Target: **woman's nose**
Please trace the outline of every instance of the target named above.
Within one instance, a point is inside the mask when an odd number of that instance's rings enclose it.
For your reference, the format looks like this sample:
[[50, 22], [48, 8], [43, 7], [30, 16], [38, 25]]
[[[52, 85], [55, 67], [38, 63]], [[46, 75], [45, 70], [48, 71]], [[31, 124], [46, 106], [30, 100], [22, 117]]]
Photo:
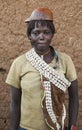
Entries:
[[42, 32], [39, 37], [41, 39], [39, 40], [44, 40], [44, 34]]

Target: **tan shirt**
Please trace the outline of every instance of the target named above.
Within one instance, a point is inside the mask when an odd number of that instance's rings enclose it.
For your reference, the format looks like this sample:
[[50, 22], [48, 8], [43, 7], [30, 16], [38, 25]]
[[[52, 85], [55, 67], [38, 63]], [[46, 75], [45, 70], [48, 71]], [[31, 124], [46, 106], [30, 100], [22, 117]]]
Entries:
[[[20, 87], [22, 90], [21, 108], [21, 119], [20, 126], [27, 129], [28, 130], [50, 130], [50, 129], [46, 124], [44, 120], [43, 112], [41, 106], [41, 101], [43, 97], [43, 91], [41, 83], [41, 78], [40, 74], [29, 62], [26, 58], [25, 54], [22, 55], [15, 59], [11, 67], [8, 75], [6, 80], [6, 84], [7, 83], [19, 89]], [[71, 81], [75, 80], [77, 78], [75, 68], [73, 63], [70, 57], [64, 53], [58, 52], [59, 54], [59, 66], [56, 70], [61, 73], [63, 73], [68, 80]], [[54, 58], [50, 64], [48, 64], [52, 67], [54, 67], [56, 64], [55, 56]]]

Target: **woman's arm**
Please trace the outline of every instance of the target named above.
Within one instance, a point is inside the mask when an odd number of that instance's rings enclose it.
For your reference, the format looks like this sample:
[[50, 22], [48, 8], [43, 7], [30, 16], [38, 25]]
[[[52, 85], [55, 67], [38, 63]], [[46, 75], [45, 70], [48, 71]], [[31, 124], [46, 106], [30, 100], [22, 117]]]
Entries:
[[11, 87], [11, 98], [10, 111], [10, 130], [19, 130], [20, 114], [20, 110], [21, 100], [21, 89], [17, 89], [16, 87]]
[[[71, 85], [68, 89], [69, 97], [69, 120], [68, 124], [69, 122], [69, 127], [73, 125], [75, 126], [76, 124], [78, 112], [79, 101], [78, 100], [78, 84], [77, 80], [73, 80], [75, 81], [72, 81]], [[69, 128], [69, 130], [70, 130], [70, 129]]]

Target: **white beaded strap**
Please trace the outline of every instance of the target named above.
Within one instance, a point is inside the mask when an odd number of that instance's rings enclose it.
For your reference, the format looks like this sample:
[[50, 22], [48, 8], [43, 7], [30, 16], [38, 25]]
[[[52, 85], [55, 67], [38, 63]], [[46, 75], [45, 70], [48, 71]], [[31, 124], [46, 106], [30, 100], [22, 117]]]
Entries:
[[61, 74], [56, 71], [56, 70], [49, 66], [46, 62], [41, 59], [39, 55], [35, 52], [34, 48], [32, 49], [26, 53], [26, 57], [28, 61], [29, 60], [32, 65], [45, 77], [56, 86], [65, 92], [68, 87], [69, 87], [71, 83]]
[[[57, 130], [59, 130], [61, 127], [57, 120], [56, 116], [53, 110], [52, 104], [51, 91], [51, 85], [49, 81], [43, 81], [43, 85], [45, 89], [44, 88], [46, 100], [46, 108], [49, 115], [53, 123], [57, 125], [56, 126]], [[66, 110], [64, 105], [63, 103], [63, 107], [62, 118], [62, 130], [63, 130], [64, 126], [64, 121], [66, 117]]]
[[49, 115], [51, 119], [54, 124], [56, 123], [57, 130], [59, 130], [59, 128], [61, 128], [58, 122], [57, 121], [55, 114], [53, 110], [52, 104], [51, 93], [51, 86], [49, 81], [45, 81], [44, 80], [43, 85], [45, 87], [44, 91], [45, 89], [46, 102], [46, 108]]

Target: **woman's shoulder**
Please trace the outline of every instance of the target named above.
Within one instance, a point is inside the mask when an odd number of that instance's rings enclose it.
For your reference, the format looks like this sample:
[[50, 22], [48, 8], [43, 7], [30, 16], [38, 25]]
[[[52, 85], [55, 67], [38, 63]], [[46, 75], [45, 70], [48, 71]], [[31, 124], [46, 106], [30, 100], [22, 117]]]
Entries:
[[14, 59], [15, 62], [25, 61], [26, 59], [26, 53], [25, 53], [23, 54], [22, 54]]
[[64, 52], [62, 52], [58, 51], [58, 55], [60, 59], [61, 58], [63, 60], [68, 60], [72, 58], [67, 54]]
[[26, 64], [27, 63], [26, 54], [27, 53], [24, 53], [14, 59], [13, 64], [16, 64], [17, 66], [21, 66]]
[[16, 63], [22, 63], [26, 61], [25, 53], [15, 58], [13, 62]]

